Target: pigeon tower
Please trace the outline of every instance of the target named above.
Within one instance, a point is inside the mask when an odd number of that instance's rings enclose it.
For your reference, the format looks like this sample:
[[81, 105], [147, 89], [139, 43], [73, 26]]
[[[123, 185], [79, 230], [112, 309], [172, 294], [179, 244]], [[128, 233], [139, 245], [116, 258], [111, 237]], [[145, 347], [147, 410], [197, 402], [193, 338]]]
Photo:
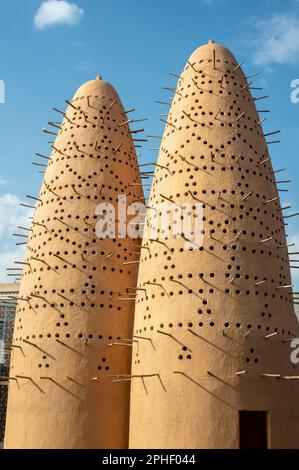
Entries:
[[[13, 345], [13, 355], [9, 380], [9, 397], [5, 448], [123, 448], [128, 446], [129, 381], [117, 380], [118, 375], [125, 376], [130, 373], [132, 342], [132, 334], [139, 240], [121, 236], [113, 218], [113, 209], [118, 216], [117, 208], [142, 200], [142, 188], [135, 153], [133, 134], [128, 125], [129, 120], [118, 95], [112, 86], [98, 77], [81, 86], [65, 112], [55, 109], [63, 119], [62, 123], [52, 122], [53, 132], [45, 130], [52, 137], [57, 134], [50, 157], [43, 156], [43, 163], [37, 163], [45, 172], [39, 197], [34, 198], [35, 209], [27, 245], [16, 317]], [[103, 236], [104, 220], [110, 236]]]
[[[265, 97], [261, 97], [230, 51], [211, 41], [192, 54], [178, 80], [177, 88], [171, 89], [173, 97], [160, 146], [145, 227], [158, 226], [157, 236], [145, 233], [139, 271], [134, 330], [134, 336], [138, 341], [133, 348], [131, 391], [130, 444], [131, 448], [181, 448], [298, 447], [298, 371], [290, 359], [292, 339], [299, 336], [297, 320], [294, 313], [293, 294], [290, 272], [295, 253], [289, 248], [285, 233], [288, 220], [293, 214], [279, 202], [287, 182], [281, 170], [273, 170], [269, 151], [277, 139], [276, 130], [263, 131], [262, 122], [267, 113]], [[188, 217], [196, 217], [198, 205], [202, 205], [202, 239], [200, 243], [182, 229], [179, 237], [175, 235], [174, 222], [167, 237], [158, 219], [161, 214], [154, 207], [163, 203], [170, 212], [181, 214], [178, 220], [183, 221]], [[185, 203], [192, 205], [189, 213], [181, 211]]]

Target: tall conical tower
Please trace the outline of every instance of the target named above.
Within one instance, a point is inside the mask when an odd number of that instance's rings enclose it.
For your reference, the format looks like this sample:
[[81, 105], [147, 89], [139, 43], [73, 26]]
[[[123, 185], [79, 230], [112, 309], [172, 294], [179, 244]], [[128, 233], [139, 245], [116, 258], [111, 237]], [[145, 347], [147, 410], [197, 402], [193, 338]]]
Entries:
[[[168, 239], [158, 222], [157, 237], [145, 234], [140, 264], [134, 332], [140, 348], [134, 346], [131, 393], [130, 446], [134, 448], [183, 448], [298, 447], [298, 424], [299, 416], [295, 367], [290, 360], [290, 339], [298, 336], [298, 323], [294, 314], [288, 250], [285, 233], [286, 212], [280, 205], [276, 177], [279, 173], [273, 172], [268, 147], [267, 137], [261, 126], [264, 106], [259, 104], [260, 117], [250, 91], [250, 83], [232, 54], [220, 45], [210, 42], [192, 54], [178, 80], [160, 148], [145, 227], [153, 227], [162, 211], [154, 210], [156, 204], [168, 204], [167, 210], [180, 211], [185, 203], [191, 204], [194, 218], [196, 205], [202, 203], [203, 240], [189, 249], [191, 239], [181, 228], [179, 239], [170, 231]], [[183, 213], [178, 220], [185, 220], [189, 213]]]
[[[36, 205], [24, 266], [14, 332], [14, 352], [10, 374], [8, 413], [5, 448], [123, 448], [128, 446], [129, 382], [115, 380], [116, 374], [130, 374], [134, 304], [132, 293], [136, 287], [138, 250], [139, 240], [121, 236], [118, 223], [114, 231], [113, 207], [119, 220], [118, 204], [124, 212], [125, 206], [142, 199], [142, 188], [128, 118], [117, 93], [111, 85], [99, 78], [84, 84], [77, 92], [64, 115], [45, 173], [43, 184]], [[106, 227], [111, 237], [105, 237], [100, 229]]]

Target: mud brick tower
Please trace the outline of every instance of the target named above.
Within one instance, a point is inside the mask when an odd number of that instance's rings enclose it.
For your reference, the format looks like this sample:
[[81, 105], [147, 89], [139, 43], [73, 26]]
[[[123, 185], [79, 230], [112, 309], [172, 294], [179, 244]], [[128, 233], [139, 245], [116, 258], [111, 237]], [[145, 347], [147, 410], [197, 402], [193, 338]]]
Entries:
[[[133, 356], [130, 428], [130, 447], [135, 448], [179, 448], [298, 447], [298, 372], [290, 360], [290, 340], [298, 335], [298, 324], [294, 311], [288, 248], [284, 228], [290, 215], [280, 204], [278, 174], [272, 167], [268, 146], [276, 131], [264, 133], [261, 124], [264, 114], [263, 100], [251, 96], [250, 79], [245, 77], [241, 67], [230, 52], [220, 45], [210, 42], [192, 54], [178, 80], [161, 143], [154, 180], [148, 205], [152, 207], [163, 202], [178, 209], [185, 203], [203, 203], [203, 242], [192, 250], [186, 249], [186, 235], [176, 239], [172, 232], [166, 240], [161, 229], [156, 238], [144, 237], [138, 282], [134, 334], [139, 343], [133, 346]], [[157, 211], [148, 209], [146, 227], [153, 225], [158, 216]], [[254, 102], [259, 104], [260, 115]]]
[[65, 112], [57, 110], [63, 117], [62, 125], [55, 123], [57, 136], [47, 163], [43, 183], [36, 204], [24, 265], [18, 304], [13, 342], [19, 348], [14, 350], [9, 380], [9, 397], [5, 448], [122, 448], [128, 446], [129, 392], [129, 381], [116, 381], [116, 376], [130, 374], [134, 302], [132, 293], [127, 293], [129, 288], [136, 286], [138, 250], [139, 239], [119, 238], [117, 229], [114, 238], [99, 238], [97, 227], [105, 215], [97, 206], [102, 203], [118, 208], [118, 196], [126, 196], [127, 204], [142, 199], [142, 188], [137, 164], [133, 139], [128, 124], [128, 118], [117, 93], [111, 85], [98, 78], [84, 84], [78, 91]]

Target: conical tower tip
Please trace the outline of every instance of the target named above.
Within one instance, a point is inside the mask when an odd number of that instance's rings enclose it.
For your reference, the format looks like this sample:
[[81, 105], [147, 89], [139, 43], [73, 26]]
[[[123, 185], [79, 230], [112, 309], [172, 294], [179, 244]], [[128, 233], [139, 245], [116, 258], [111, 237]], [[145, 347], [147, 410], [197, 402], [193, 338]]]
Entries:
[[110, 99], [120, 102], [119, 97], [115, 89], [111, 84], [107, 82], [99, 75], [94, 79], [90, 80], [84, 83], [79, 87], [74, 96], [73, 100], [75, 100], [79, 97], [91, 95], [98, 96], [103, 96]]
[[206, 61], [214, 61], [219, 64], [222, 62], [225, 63], [230, 63], [233, 65], [238, 63], [235, 58], [231, 51], [227, 48], [211, 39], [209, 39], [207, 43], [200, 46], [192, 52], [189, 58], [189, 62], [194, 63], [202, 64]]

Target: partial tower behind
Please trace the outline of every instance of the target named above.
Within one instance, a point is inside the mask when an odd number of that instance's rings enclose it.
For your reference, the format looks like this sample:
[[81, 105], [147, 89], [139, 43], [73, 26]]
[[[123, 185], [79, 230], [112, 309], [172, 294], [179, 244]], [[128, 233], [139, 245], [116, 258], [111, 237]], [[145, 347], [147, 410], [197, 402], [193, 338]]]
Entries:
[[[136, 289], [137, 263], [132, 263], [137, 257], [139, 239], [123, 238], [113, 232], [114, 223], [111, 205], [117, 210], [117, 204], [126, 205], [143, 198], [133, 139], [128, 124], [128, 118], [117, 93], [111, 85], [98, 78], [84, 84], [77, 92], [65, 113], [58, 110], [63, 116], [63, 122], [58, 126], [58, 133], [46, 170], [41, 190], [37, 200], [25, 259], [14, 332], [15, 349], [10, 372], [9, 396], [5, 448], [123, 448], [128, 446], [129, 386], [127, 381], [115, 381], [116, 374], [130, 374], [132, 330], [134, 309], [134, 301], [123, 294], [129, 288]], [[112, 238], [102, 238], [98, 231], [107, 214], [112, 215], [108, 225]], [[106, 212], [100, 209], [98, 204], [107, 204]]]
[[195, 244], [191, 252], [186, 246], [192, 239], [181, 230], [182, 237], [177, 239], [172, 232], [166, 240], [162, 228], [156, 237], [145, 235], [140, 265], [134, 334], [139, 339], [139, 350], [134, 344], [131, 395], [130, 442], [131, 448], [223, 448], [256, 447], [289, 448], [298, 447], [298, 374], [290, 359], [290, 340], [298, 335], [298, 323], [294, 312], [289, 260], [285, 229], [288, 213], [280, 204], [279, 191], [285, 182], [276, 180], [278, 173], [273, 170], [266, 140], [276, 141], [264, 133], [261, 125], [265, 109], [261, 103], [258, 112], [254, 104], [262, 98], [251, 98], [250, 84], [233, 55], [223, 46], [210, 42], [193, 53], [179, 78], [162, 140], [149, 202], [146, 227], [154, 226], [159, 215], [153, 208], [158, 204], [168, 204], [169, 211], [179, 212], [185, 203], [193, 204], [193, 214], [198, 203], [203, 205], [203, 242]]

